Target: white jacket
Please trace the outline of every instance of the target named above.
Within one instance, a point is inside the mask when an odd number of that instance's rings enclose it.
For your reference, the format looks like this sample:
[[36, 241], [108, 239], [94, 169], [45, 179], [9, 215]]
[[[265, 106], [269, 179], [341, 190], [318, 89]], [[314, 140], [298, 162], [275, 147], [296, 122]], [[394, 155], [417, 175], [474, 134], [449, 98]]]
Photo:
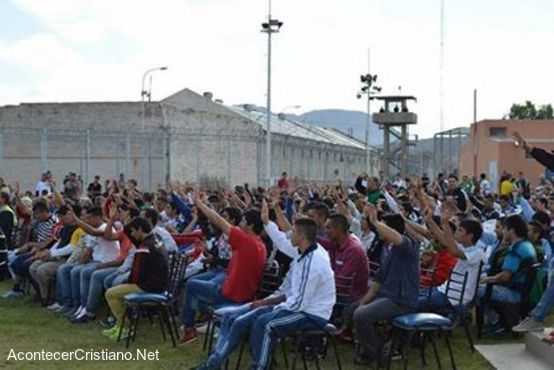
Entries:
[[292, 258], [290, 268], [283, 282], [279, 288], [272, 296], [285, 295], [286, 301], [280, 304], [275, 308], [283, 308], [295, 312], [302, 312], [319, 317], [325, 320], [329, 320], [336, 300], [334, 274], [332, 270], [328, 253], [324, 248], [317, 244], [309, 248], [301, 255], [284, 233], [279, 230], [276, 224], [270, 222], [264, 227], [275, 248]]

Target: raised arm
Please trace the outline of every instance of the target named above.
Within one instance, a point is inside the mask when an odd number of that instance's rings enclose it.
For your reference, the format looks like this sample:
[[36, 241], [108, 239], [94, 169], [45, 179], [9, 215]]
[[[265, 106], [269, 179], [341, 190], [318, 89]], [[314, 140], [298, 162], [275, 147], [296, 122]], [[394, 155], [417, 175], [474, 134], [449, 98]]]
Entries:
[[453, 235], [449, 224], [449, 220], [451, 216], [451, 212], [445, 209], [441, 210], [441, 221], [442, 229], [437, 225], [433, 219], [433, 212], [431, 208], [427, 207], [424, 211], [424, 215], [428, 225], [431, 231], [435, 236], [440, 244], [446, 248], [450, 255], [462, 259], [466, 259], [466, 257], [462, 250], [459, 249]]
[[374, 225], [381, 240], [390, 243], [394, 246], [400, 246], [403, 240], [402, 235], [382, 222], [377, 219], [377, 212], [376, 207], [369, 203], [366, 207], [366, 212], [368, 216], [370, 223]]
[[269, 220], [269, 208], [266, 201], [264, 199], [262, 203], [261, 219], [264, 224], [264, 228], [266, 232], [272, 241], [275, 247], [282, 252], [292, 258], [298, 257], [298, 252], [284, 232], [280, 231], [276, 224]]
[[96, 228], [90, 225], [82, 220], [76, 215], [71, 207], [69, 207], [69, 211], [68, 211], [70, 215], [73, 219], [77, 226], [81, 227], [86, 233], [92, 236], [98, 236], [103, 237], [105, 232], [105, 230], [104, 229]]
[[212, 224], [223, 232], [228, 235], [231, 233], [232, 225], [228, 222], [216, 212], [208, 207], [202, 200], [202, 196], [198, 190], [196, 190], [194, 202], [199, 211], [203, 213], [206, 217]]

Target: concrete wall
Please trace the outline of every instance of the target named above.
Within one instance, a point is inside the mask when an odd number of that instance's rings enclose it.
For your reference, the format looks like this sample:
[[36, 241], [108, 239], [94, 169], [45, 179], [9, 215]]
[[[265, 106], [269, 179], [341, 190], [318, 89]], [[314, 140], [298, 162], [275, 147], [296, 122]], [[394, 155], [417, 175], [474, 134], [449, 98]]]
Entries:
[[[23, 189], [33, 189], [42, 172], [50, 169], [60, 181], [70, 170], [81, 174], [87, 183], [97, 174], [104, 179], [117, 178], [120, 173], [138, 180], [140, 189], [151, 189], [165, 182], [169, 170], [171, 178], [183, 181], [200, 182], [207, 179], [219, 179], [230, 185], [243, 184], [264, 185], [268, 182], [265, 170], [265, 133], [260, 124], [189, 90], [185, 89], [159, 102], [143, 104], [138, 102], [73, 103], [22, 104], [17, 106], [0, 107], [0, 176], [9, 181], [20, 180]], [[285, 135], [273, 134], [273, 178], [277, 179], [282, 171], [287, 171], [291, 177], [298, 177], [304, 181], [333, 181], [338, 178], [349, 181], [365, 169], [365, 150], [343, 145], [336, 145]], [[378, 169], [374, 168], [370, 172], [377, 173]]]

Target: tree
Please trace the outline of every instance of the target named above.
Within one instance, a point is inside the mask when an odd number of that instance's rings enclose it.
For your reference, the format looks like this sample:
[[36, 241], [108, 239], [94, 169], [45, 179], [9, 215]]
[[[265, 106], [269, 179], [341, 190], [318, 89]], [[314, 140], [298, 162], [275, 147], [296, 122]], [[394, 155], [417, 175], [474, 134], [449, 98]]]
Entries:
[[511, 119], [522, 120], [533, 120], [554, 119], [554, 113], [553, 109], [552, 104], [542, 105], [537, 109], [534, 104], [530, 101], [526, 101], [525, 104], [513, 104], [508, 115], [507, 114], [507, 118]]
[[551, 104], [547, 104], [549, 105], [542, 105], [539, 109], [537, 113], [536, 119], [553, 119], [554, 115], [553, 108]]

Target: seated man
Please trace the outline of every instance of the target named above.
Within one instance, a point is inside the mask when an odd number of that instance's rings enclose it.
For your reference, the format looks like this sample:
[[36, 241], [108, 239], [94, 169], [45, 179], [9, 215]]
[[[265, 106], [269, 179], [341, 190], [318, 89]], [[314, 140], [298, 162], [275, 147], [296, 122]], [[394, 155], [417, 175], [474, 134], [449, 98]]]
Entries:
[[116, 233], [114, 225], [121, 220], [126, 224], [139, 215], [139, 209], [125, 207], [122, 209], [113, 204], [110, 210], [110, 219], [105, 227], [102, 226], [97, 229], [80, 220], [76, 220], [79, 226], [83, 227], [89, 235], [102, 238], [108, 241], [117, 241], [120, 247], [119, 254], [116, 259], [98, 264], [90, 276], [87, 274], [83, 277], [89, 281], [88, 296], [85, 302], [80, 303], [86, 308], [81, 311], [80, 315], [72, 317], [70, 322], [78, 324], [87, 322], [95, 318], [97, 307], [101, 301], [102, 294], [104, 290], [104, 281], [111, 278], [112, 274], [114, 279], [117, 275], [118, 267], [123, 264], [133, 245], [122, 229]]
[[324, 326], [329, 320], [335, 301], [334, 276], [328, 255], [324, 249], [316, 243], [317, 225], [312, 219], [300, 218], [294, 223], [293, 232], [290, 240], [269, 220], [267, 205], [264, 204], [262, 213], [267, 232], [280, 244], [279, 249], [293, 258], [290, 268], [282, 284], [277, 291], [264, 299], [253, 302], [246, 307], [242, 307], [236, 312], [229, 310], [223, 317], [223, 322], [215, 349], [206, 362], [196, 369], [219, 369], [235, 348], [250, 334], [250, 345], [252, 357], [251, 369], [265, 369], [269, 368], [273, 351], [278, 339], [300, 331]]
[[57, 269], [65, 262], [67, 258], [72, 252], [73, 248], [71, 244], [72, 236], [77, 227], [69, 215], [69, 207], [63, 206], [58, 209], [57, 213], [62, 225], [57, 241], [51, 248], [43, 250], [38, 258], [33, 262], [29, 268], [30, 275], [37, 283], [39, 287], [40, 296], [43, 301], [43, 305], [47, 304], [48, 293], [51, 280], [56, 274]]
[[32, 233], [34, 240], [26, 244], [16, 251], [16, 258], [11, 262], [10, 267], [15, 276], [13, 290], [5, 295], [5, 297], [16, 297], [24, 295], [22, 284], [25, 278], [29, 277], [29, 268], [33, 261], [39, 257], [45, 249], [49, 247], [54, 243], [53, 234], [53, 229], [55, 222], [45, 202], [40, 201], [33, 206], [34, 217], [38, 222], [33, 226]]
[[197, 333], [194, 326], [196, 321], [196, 312], [199, 306], [199, 301], [215, 305], [244, 303], [253, 299], [260, 285], [266, 260], [266, 248], [259, 236], [263, 230], [263, 224], [260, 218], [260, 212], [252, 209], [245, 212], [239, 227], [233, 226], [204, 203], [198, 190], [195, 195], [195, 203], [199, 211], [203, 213], [210, 222], [224, 233], [229, 236], [229, 242], [232, 251], [232, 255], [228, 270], [228, 275], [223, 283], [198, 280], [191, 280], [187, 281], [184, 303], [183, 317], [184, 333], [179, 343], [184, 344], [197, 340]]
[[[113, 287], [106, 291], [105, 296], [111, 311], [116, 320], [114, 326], [110, 329], [105, 330], [103, 334], [111, 339], [117, 339], [120, 333], [120, 329], [125, 309], [124, 297], [128, 294], [138, 292], [163, 293], [167, 288], [169, 276], [168, 260], [168, 256], [161, 240], [152, 232], [152, 228], [149, 222], [144, 218], [138, 217], [125, 226], [125, 232], [134, 245], [140, 246], [135, 253], [131, 275], [128, 284], [124, 284]], [[130, 334], [128, 333], [122, 333], [122, 337]]]
[[[476, 245], [482, 234], [482, 229], [481, 224], [477, 221], [468, 219], [461, 221], [454, 235], [450, 225], [450, 221], [453, 216], [452, 211], [443, 206], [441, 210], [441, 221], [442, 229], [436, 224], [433, 218], [433, 210], [428, 207], [424, 210], [425, 219], [429, 228], [435, 237], [446, 249], [450, 255], [459, 259], [452, 271], [461, 274], [467, 274], [467, 279], [462, 301], [465, 305], [473, 299], [477, 283], [479, 278], [478, 273], [480, 265], [486, 258], [485, 252], [481, 248]], [[437, 288], [432, 288], [430, 296], [426, 294], [419, 297], [418, 308], [422, 310], [429, 310], [440, 311], [450, 304], [446, 299], [446, 289], [448, 282], [446, 282]], [[459, 298], [459, 292], [454, 292], [448, 296], [452, 300]]]
[[[521, 216], [517, 215], [513, 215], [506, 218], [504, 222], [503, 239], [506, 243], [510, 245], [507, 249], [501, 271], [495, 275], [484, 277], [481, 281], [482, 284], [493, 284], [490, 299], [497, 302], [516, 303], [520, 302], [524, 283], [526, 278], [525, 274], [519, 274], [523, 269], [537, 262], [537, 256], [534, 247], [527, 239], [528, 230], [527, 225]], [[486, 302], [480, 302], [486, 306], [483, 307], [488, 320], [488, 325], [485, 330], [486, 334], [492, 334], [500, 332], [503, 330], [498, 313], [486, 304]], [[486, 287], [482, 286], [479, 291], [480, 298], [485, 296]]]
[[379, 222], [377, 215], [377, 211], [374, 206], [368, 205], [368, 219], [375, 228], [380, 239], [385, 242], [385, 259], [378, 272], [375, 281], [366, 295], [361, 299], [360, 306], [355, 310], [353, 319], [356, 337], [359, 343], [359, 352], [355, 360], [356, 364], [364, 365], [380, 359], [382, 348], [382, 339], [377, 335], [374, 325], [379, 321], [415, 311], [417, 304], [419, 285], [419, 245], [409, 237], [405, 235], [405, 224], [401, 215], [395, 214], [384, 215]]
[[544, 292], [542, 298], [531, 313], [529, 317], [526, 318], [519, 324], [511, 329], [516, 332], [536, 331], [541, 332], [545, 330], [544, 321], [545, 319], [550, 313], [554, 307], [554, 255], [549, 262], [549, 280], [547, 288]]
[[[205, 266], [208, 265], [208, 270], [190, 277], [190, 280], [198, 280], [211, 281], [220, 284], [227, 278], [227, 269], [231, 256], [231, 250], [229, 244], [229, 239], [228, 235], [223, 233], [216, 239], [212, 239], [212, 248], [205, 248], [202, 258]], [[226, 207], [221, 213], [221, 215], [226, 221], [234, 226], [239, 226], [242, 219], [242, 215], [240, 209], [231, 207]]]
[[[87, 235], [85, 238], [85, 247], [79, 259], [79, 263], [72, 266], [68, 266], [58, 270], [58, 276], [61, 280], [62, 293], [65, 307], [62, 311], [70, 319], [74, 316], [78, 316], [85, 308], [90, 282], [90, 277], [99, 264], [111, 261], [115, 259], [119, 253], [119, 242], [112, 240], [108, 240], [98, 236]], [[103, 211], [98, 207], [94, 207], [87, 210], [85, 222], [94, 228], [104, 231], [107, 225], [103, 221]]]

